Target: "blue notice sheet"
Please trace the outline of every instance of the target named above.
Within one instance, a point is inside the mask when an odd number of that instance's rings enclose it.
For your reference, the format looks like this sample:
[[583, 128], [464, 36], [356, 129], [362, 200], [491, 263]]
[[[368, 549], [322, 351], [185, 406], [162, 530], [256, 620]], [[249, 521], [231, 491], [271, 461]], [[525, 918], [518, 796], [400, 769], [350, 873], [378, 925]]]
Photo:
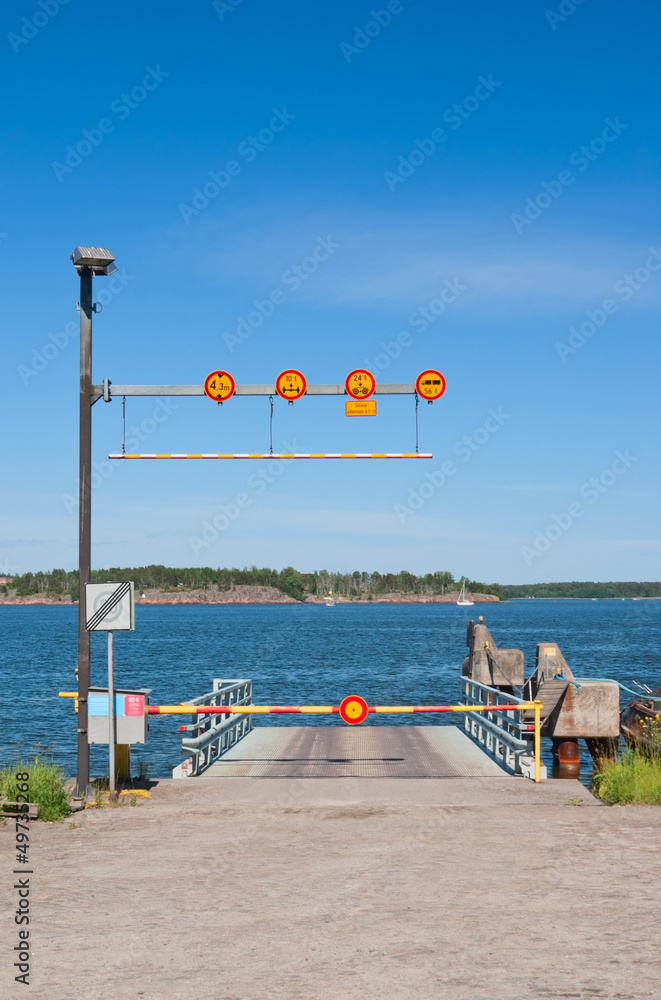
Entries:
[[[90, 694], [88, 701], [88, 714], [91, 716], [97, 716], [108, 717], [109, 712], [108, 695]], [[125, 716], [125, 695], [115, 694], [115, 716]]]

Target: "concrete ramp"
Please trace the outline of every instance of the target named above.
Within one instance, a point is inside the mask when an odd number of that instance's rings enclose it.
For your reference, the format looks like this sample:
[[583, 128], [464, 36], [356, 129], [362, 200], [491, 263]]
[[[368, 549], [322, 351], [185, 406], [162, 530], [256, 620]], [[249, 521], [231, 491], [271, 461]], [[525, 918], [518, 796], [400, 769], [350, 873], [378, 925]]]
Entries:
[[205, 778], [271, 777], [276, 778], [349, 777], [382, 778], [386, 777], [419, 778], [502, 777], [508, 774], [456, 726], [351, 726], [343, 725], [316, 727], [256, 727], [223, 757], [200, 775]]

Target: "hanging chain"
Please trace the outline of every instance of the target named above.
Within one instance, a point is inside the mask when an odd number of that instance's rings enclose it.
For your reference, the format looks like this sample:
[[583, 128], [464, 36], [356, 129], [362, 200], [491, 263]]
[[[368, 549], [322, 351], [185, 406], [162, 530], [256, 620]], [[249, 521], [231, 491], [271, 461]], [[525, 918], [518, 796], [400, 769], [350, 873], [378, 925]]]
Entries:
[[269, 430], [269, 452], [272, 456], [273, 452], [273, 425], [274, 403], [273, 396], [269, 396], [270, 409]]
[[419, 398], [416, 391], [415, 396], [415, 451], [417, 455], [419, 452], [419, 435], [418, 416]]
[[126, 396], [123, 396], [122, 405], [123, 424], [122, 439], [122, 455], [125, 455], [126, 451], [125, 449], [126, 431]]

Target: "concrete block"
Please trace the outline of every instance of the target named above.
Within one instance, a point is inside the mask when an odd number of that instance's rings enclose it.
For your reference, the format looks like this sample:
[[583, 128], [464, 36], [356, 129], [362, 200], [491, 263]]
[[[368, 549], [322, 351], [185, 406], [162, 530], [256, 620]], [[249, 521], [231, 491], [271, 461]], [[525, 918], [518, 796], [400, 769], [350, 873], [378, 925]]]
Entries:
[[490, 686], [500, 687], [521, 686], [524, 681], [524, 653], [517, 649], [498, 649], [487, 627], [481, 624], [472, 626], [468, 631], [467, 642], [470, 652], [462, 667], [462, 674], [477, 682]]
[[549, 718], [544, 729], [544, 734], [557, 738], [611, 738], [619, 736], [620, 726], [619, 688], [614, 681], [602, 681], [576, 678], [578, 689], [570, 682], [564, 695]]

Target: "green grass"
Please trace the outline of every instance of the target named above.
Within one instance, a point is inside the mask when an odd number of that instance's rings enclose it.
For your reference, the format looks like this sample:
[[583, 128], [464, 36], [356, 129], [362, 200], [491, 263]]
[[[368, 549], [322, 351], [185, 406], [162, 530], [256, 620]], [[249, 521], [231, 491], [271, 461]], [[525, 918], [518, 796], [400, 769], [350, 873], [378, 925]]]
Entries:
[[597, 796], [609, 804], [645, 804], [654, 805], [661, 804], [661, 757], [629, 749], [619, 759], [594, 777], [594, 790]]
[[29, 772], [29, 798], [31, 803], [39, 803], [41, 807], [39, 819], [50, 821], [63, 819], [71, 814], [68, 794], [64, 786], [65, 778], [65, 771], [52, 760], [44, 759], [41, 754], [36, 754], [30, 760], [21, 755], [12, 765], [0, 769], [0, 800], [4, 799], [13, 802], [17, 801], [16, 772]]

